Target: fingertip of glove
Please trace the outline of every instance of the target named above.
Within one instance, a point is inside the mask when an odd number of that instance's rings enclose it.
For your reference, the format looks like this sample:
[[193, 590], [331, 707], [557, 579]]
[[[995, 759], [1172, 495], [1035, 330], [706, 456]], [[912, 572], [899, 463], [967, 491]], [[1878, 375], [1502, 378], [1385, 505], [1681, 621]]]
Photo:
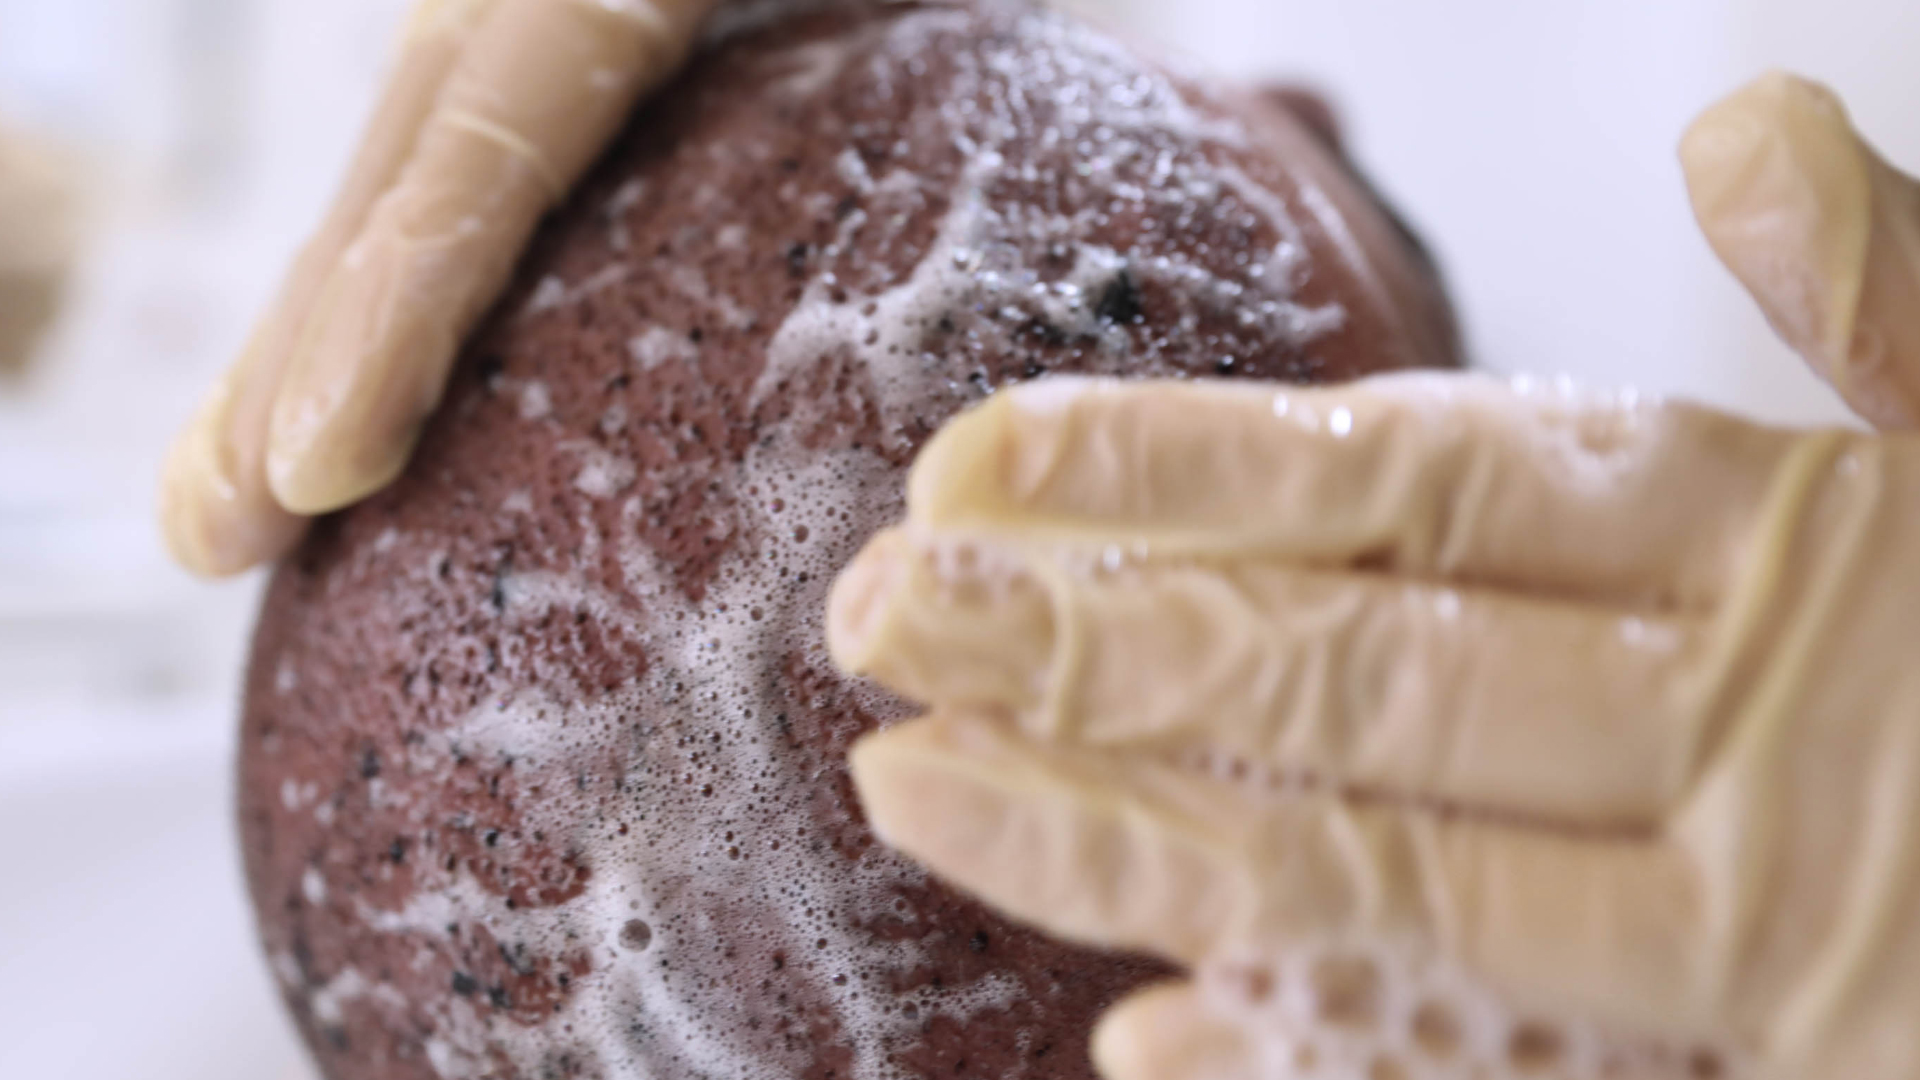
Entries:
[[1099, 1020], [1091, 1037], [1090, 1051], [1097, 1070], [1108, 1080], [1261, 1080], [1258, 1056], [1243, 1027], [1208, 1011], [1200, 990], [1192, 983], [1183, 981], [1152, 986], [1119, 1002]]

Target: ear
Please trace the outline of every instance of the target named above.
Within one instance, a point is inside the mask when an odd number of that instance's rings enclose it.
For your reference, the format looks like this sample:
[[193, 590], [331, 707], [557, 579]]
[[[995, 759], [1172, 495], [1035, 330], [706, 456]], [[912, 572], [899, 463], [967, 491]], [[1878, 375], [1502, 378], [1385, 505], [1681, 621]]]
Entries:
[[1276, 82], [1259, 87], [1258, 96], [1262, 101], [1286, 111], [1302, 123], [1318, 138], [1337, 153], [1344, 154], [1342, 125], [1335, 109], [1325, 96], [1316, 90], [1299, 84]]

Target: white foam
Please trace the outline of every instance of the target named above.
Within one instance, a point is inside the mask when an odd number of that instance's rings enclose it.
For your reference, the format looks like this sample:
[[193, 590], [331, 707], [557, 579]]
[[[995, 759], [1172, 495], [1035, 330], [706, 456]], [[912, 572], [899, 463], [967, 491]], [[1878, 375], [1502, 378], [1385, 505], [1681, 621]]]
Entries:
[[291, 989], [300, 987], [304, 980], [299, 963], [291, 952], [283, 949], [272, 951], [269, 956], [269, 964], [277, 979], [284, 988]]
[[527, 380], [521, 385], [518, 407], [518, 416], [524, 420], [536, 420], [546, 418], [553, 411], [550, 392], [546, 384], [539, 380]]
[[638, 178], [627, 180], [619, 186], [602, 208], [602, 214], [608, 222], [609, 245], [612, 250], [623, 253], [631, 248], [631, 236], [627, 221], [628, 214], [646, 194], [646, 183]]
[[631, 460], [611, 453], [594, 444], [581, 442], [566, 445], [583, 460], [573, 480], [576, 489], [596, 499], [610, 498], [631, 487], [637, 477], [637, 467]]
[[667, 267], [664, 272], [668, 281], [687, 298], [705, 306], [717, 314], [728, 327], [739, 330], [751, 329], [757, 321], [757, 317], [740, 306], [733, 297], [715, 291], [704, 274], [694, 266], [682, 264]]
[[698, 359], [698, 351], [683, 333], [656, 326], [630, 340], [628, 346], [629, 354], [642, 371], [651, 371], [671, 361], [691, 363]]
[[616, 263], [603, 268], [574, 285], [569, 285], [556, 275], [545, 275], [536, 285], [523, 310], [525, 316], [537, 315], [570, 306], [585, 298], [622, 283], [630, 276], [631, 269], [624, 264]]
[[835, 156], [835, 169], [840, 178], [857, 193], [866, 194], [871, 193], [874, 188], [873, 179], [859, 151], [850, 145]]
[[[840, 301], [833, 300], [839, 282], [824, 276], [813, 281], [768, 345], [766, 364], [753, 396], [756, 405], [769, 399], [809, 367], [837, 354], [850, 354], [872, 381], [877, 405], [883, 417], [906, 417], [925, 407], [930, 392], [938, 396], [948, 389], [943, 378], [934, 386], [927, 373], [949, 366], [924, 346], [940, 319], [952, 312], [967, 310], [981, 302], [981, 293], [994, 288], [976, 273], [972, 246], [989, 235], [993, 213], [982, 193], [1002, 165], [995, 154], [978, 159], [951, 197], [953, 203], [937, 236], [905, 282], [874, 296], [850, 295]], [[842, 223], [843, 239], [865, 221], [856, 213]], [[905, 433], [897, 426], [882, 435], [898, 442]]]
[[556, 275], [548, 274], [541, 278], [530, 296], [525, 311], [530, 314], [548, 311], [561, 305], [567, 294], [566, 284]]
[[782, 70], [774, 77], [779, 96], [792, 100], [808, 98], [822, 91], [841, 73], [850, 52], [849, 43], [839, 40], [827, 40], [813, 43], [792, 51], [779, 61]]
[[[898, 888], [925, 880], [917, 868], [875, 846], [850, 866], [812, 851], [814, 778], [785, 746], [776, 718], [756, 707], [780, 698], [778, 656], [810, 639], [832, 564], [806, 552], [845, 552], [862, 537], [830, 494], [895, 479], [890, 468], [866, 455], [847, 453], [796, 462], [780, 456], [749, 460], [746, 471], [767, 497], [754, 513], [758, 532], [807, 533], [794, 565], [813, 573], [787, 596], [769, 595], [757, 571], [736, 564], [698, 605], [684, 598], [644, 546], [626, 545], [630, 579], [624, 591], [595, 587], [569, 575], [515, 572], [502, 581], [506, 623], [532, 623], [555, 611], [584, 611], [647, 640], [651, 669], [641, 683], [605, 697], [537, 687], [478, 708], [453, 730], [425, 737], [410, 748], [409, 770], [430, 776], [460, 760], [511, 764], [519, 783], [563, 792], [614, 743], [629, 747], [623, 781], [648, 807], [628, 837], [612, 838], [595, 808], [599, 794], [541, 801], [522, 825], [592, 850], [594, 871], [583, 894], [563, 905], [512, 910], [465, 874], [443, 888], [416, 894], [399, 912], [362, 908], [361, 920], [381, 932], [439, 935], [448, 924], [480, 924], [508, 950], [559, 957], [589, 942], [593, 974], [577, 981], [567, 1006], [568, 1042], [617, 1076], [646, 1076], [669, 1060], [689, 1074], [772, 1079], [764, 1055], [719, 1021], [739, 1012], [733, 980], [697, 977], [710, 967], [716, 929], [703, 920], [710, 904], [687, 898], [687, 890], [746, 906], [752, 915], [728, 923], [736, 949], [783, 953], [795, 975], [823, 997], [855, 1059], [854, 1076], [877, 1080], [899, 1074], [887, 1059], [918, 1039], [919, 1015], [966, 1016], [1007, 1005], [1020, 993], [1017, 979], [1001, 974], [968, 985], [891, 994], [878, 985], [876, 973], [911, 971], [926, 959], [911, 941], [879, 946], [865, 927], [891, 914]], [[447, 1080], [481, 1077], [489, 1054], [504, 1053], [531, 1076], [555, 1052], [556, 1030], [490, 1024], [472, 1002], [456, 997], [434, 1006], [442, 1051], [432, 1058]], [[670, 1046], [636, 1044], [628, 1030], [637, 1017], [677, 1032]], [[637, 955], [615, 939], [631, 918], [649, 925], [651, 941]], [[694, 976], [671, 982], [658, 976], [662, 966]]]
[[316, 867], [309, 866], [304, 870], [301, 881], [301, 893], [308, 904], [318, 906], [326, 900], [327, 890], [325, 878]]

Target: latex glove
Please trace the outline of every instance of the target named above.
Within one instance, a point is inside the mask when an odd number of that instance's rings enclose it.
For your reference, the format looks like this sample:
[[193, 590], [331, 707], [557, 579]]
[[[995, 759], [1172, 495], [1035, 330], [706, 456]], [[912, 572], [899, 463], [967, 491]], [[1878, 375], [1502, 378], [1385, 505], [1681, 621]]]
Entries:
[[1855, 411], [1882, 428], [1912, 428], [1920, 424], [1920, 218], [1920, 183], [1887, 165], [1855, 131], [1839, 98], [1822, 86], [1782, 72], [1761, 78], [1703, 113], [1683, 138], [1681, 156], [1698, 221], [1717, 254], [1755, 297], [1776, 331], [1827, 379]]
[[0, 122], [0, 378], [24, 372], [57, 312], [78, 244], [79, 184], [75, 169], [64, 153], [48, 142]]
[[439, 399], [461, 340], [498, 294], [539, 217], [567, 191], [626, 119], [635, 101], [678, 69], [712, 0], [420, 0], [400, 57], [331, 211], [299, 256], [243, 352], [172, 450], [162, 486], [162, 525], [177, 560], [198, 573], [225, 575], [277, 557], [299, 539], [307, 516], [348, 505], [389, 483], [405, 465], [420, 427]]
[[991, 903], [1068, 940], [1151, 952], [1194, 967], [1197, 979], [1120, 1004], [1097, 1032], [1095, 1061], [1114, 1080], [1257, 1077], [1591, 1076], [1920, 1077], [1920, 671], [1920, 439], [1768, 429], [1700, 408], [1520, 388], [1469, 376], [1392, 376], [1330, 390], [1199, 384], [1045, 382], [1004, 392], [939, 433], [912, 471], [906, 524], [875, 539], [835, 586], [828, 635], [836, 661], [931, 707], [932, 714], [865, 739], [851, 757], [860, 796], [879, 836]]

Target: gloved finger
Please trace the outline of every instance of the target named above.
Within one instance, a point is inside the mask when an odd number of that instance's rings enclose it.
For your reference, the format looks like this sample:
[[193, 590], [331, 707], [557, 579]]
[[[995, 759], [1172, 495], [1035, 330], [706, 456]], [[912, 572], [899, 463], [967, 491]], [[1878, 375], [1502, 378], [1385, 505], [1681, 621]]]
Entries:
[[280, 289], [236, 361], [171, 449], [162, 478], [161, 527], [178, 562], [205, 576], [231, 574], [279, 557], [303, 532], [306, 520], [278, 503], [267, 483], [266, 458], [271, 410], [305, 321], [325, 280], [362, 227], [374, 203], [391, 187], [413, 150], [425, 122], [474, 25], [491, 0], [421, 0], [410, 19], [402, 50], [334, 201], [320, 227], [298, 253]]
[[295, 543], [305, 530], [306, 519], [285, 510], [274, 500], [266, 484], [263, 456], [265, 437], [264, 409], [258, 409], [259, 399], [273, 381], [260, 362], [245, 354], [232, 370], [222, 375], [200, 409], [170, 447], [161, 475], [160, 522], [164, 538], [175, 561], [190, 572], [208, 577], [232, 575], [277, 558]]
[[1697, 220], [1715, 252], [1758, 302], [1776, 332], [1830, 382], [1856, 413], [1885, 430], [1920, 426], [1920, 183], [1890, 167], [1855, 131], [1840, 100], [1823, 86], [1778, 71], [1757, 80], [1704, 112], [1687, 131], [1679, 150]]
[[1246, 385], [1052, 380], [1010, 389], [947, 425], [924, 450], [909, 480], [909, 521], [956, 534], [979, 532], [1156, 556], [1283, 560], [1655, 610], [1710, 610], [1733, 592], [1746, 548], [1762, 533], [1773, 481], [1802, 437], [1697, 408], [1521, 390], [1483, 377], [1430, 374], [1379, 377], [1336, 388], [1306, 390]]
[[321, 512], [351, 503], [388, 483], [404, 466], [421, 424], [439, 400], [460, 340], [495, 297], [542, 212], [571, 186], [626, 117], [635, 99], [677, 69], [711, 0], [645, 0], [616, 4], [579, 0], [496, 0], [464, 51], [393, 188], [378, 201], [352, 244], [353, 257], [334, 264], [301, 328], [292, 363], [273, 405], [267, 472], [276, 499], [297, 512]]
[[27, 372], [46, 334], [58, 317], [80, 240], [83, 183], [77, 161], [58, 145], [30, 132], [16, 129], [0, 116], [0, 381]]
[[852, 752], [854, 782], [876, 834], [942, 876], [1013, 916], [1073, 942], [1152, 951], [1186, 963], [1247, 949], [1271, 951], [1328, 939], [1393, 943], [1452, 958], [1468, 973], [1552, 1014], [1591, 1017], [1601, 1028], [1689, 1039], [1711, 1032], [1716, 1002], [1701, 986], [1718, 972], [1702, 971], [1702, 898], [1693, 869], [1676, 850], [1650, 837], [1599, 835], [1455, 816], [1410, 804], [1359, 801], [1328, 792], [1239, 783], [1171, 761], [1050, 748], [987, 719], [938, 715], [867, 737]]
[[1070, 759], [1030, 743], [1005, 727], [984, 718], [938, 714], [865, 737], [850, 752], [850, 768], [869, 821], [879, 838], [1012, 915], [1074, 942], [1147, 951], [1191, 964], [1209, 953], [1253, 915], [1256, 898], [1239, 849], [1215, 832], [1214, 819], [1242, 807], [1241, 795], [1209, 779], [1166, 772], [1150, 778], [1172, 786], [1149, 803], [1120, 776], [1136, 765], [1103, 754]]
[[1257, 1038], [1248, 1028], [1213, 1011], [1193, 983], [1181, 982], [1152, 987], [1124, 999], [1103, 1015], [1092, 1037], [1092, 1056], [1096, 1067], [1105, 1080], [1277, 1080], [1282, 1074], [1263, 1069]]
[[1009, 713], [1034, 739], [1099, 748], [1211, 752], [1257, 771], [1309, 773], [1324, 782], [1504, 813], [1617, 826], [1654, 827], [1687, 787], [1708, 688], [1696, 675], [1709, 652], [1707, 619], [1645, 615], [1496, 592], [1268, 564], [1139, 562], [1100, 567], [1098, 555], [953, 540], [898, 530], [878, 536], [836, 582], [829, 606], [828, 641], [839, 666], [942, 709]]
[[1444, 958], [1349, 942], [1322, 942], [1278, 953], [1210, 958], [1187, 981], [1150, 988], [1120, 1002], [1102, 1017], [1092, 1038], [1094, 1061], [1108, 1080], [1152, 1080], [1193, 1076], [1288, 1080], [1322, 1077], [1344, 1080], [1437, 1080], [1515, 1078], [1530, 1080], [1691, 1080], [1754, 1075], [1746, 1063], [1709, 1044], [1664, 1045], [1597, 1027], [1584, 1018], [1546, 1014], [1541, 1002], [1500, 994], [1460, 972]]

